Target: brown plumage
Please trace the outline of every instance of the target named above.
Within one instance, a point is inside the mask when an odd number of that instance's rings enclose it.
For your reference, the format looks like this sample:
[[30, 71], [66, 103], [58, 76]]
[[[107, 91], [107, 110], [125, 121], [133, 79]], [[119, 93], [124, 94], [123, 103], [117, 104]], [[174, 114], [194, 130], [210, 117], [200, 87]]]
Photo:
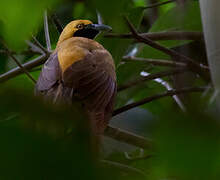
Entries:
[[76, 101], [81, 102], [84, 106], [85, 110], [88, 114], [92, 132], [99, 134], [103, 132], [107, 125], [111, 117], [111, 114], [113, 110], [114, 99], [116, 92], [116, 79], [114, 62], [110, 53], [101, 45], [92, 39], [97, 35], [99, 31], [109, 29], [109, 27], [104, 25], [96, 25], [91, 23], [93, 22], [86, 20], [79, 20], [71, 22], [66, 26], [61, 34], [55, 50], [44, 65], [36, 85], [36, 90], [37, 94], [42, 94], [47, 99], [49, 99], [56, 103], [63, 101], [70, 104]]

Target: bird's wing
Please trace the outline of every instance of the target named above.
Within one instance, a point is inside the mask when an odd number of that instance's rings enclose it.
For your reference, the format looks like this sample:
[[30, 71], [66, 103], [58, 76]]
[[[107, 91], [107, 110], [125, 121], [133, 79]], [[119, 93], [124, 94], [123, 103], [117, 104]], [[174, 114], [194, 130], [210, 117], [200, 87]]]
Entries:
[[59, 66], [58, 58], [57, 53], [53, 53], [48, 59], [44, 65], [41, 72], [35, 87], [37, 93], [44, 92], [49, 90], [54, 87], [60, 78], [61, 76], [61, 70]]

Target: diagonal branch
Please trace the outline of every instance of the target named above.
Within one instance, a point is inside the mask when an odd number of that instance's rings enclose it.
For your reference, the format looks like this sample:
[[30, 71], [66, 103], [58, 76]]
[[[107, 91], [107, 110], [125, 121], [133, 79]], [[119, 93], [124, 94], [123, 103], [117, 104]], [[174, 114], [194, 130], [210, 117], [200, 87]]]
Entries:
[[[171, 40], [189, 40], [200, 41], [204, 40], [203, 33], [201, 32], [193, 32], [195, 31], [190, 32], [174, 31], [170, 31], [168, 32], [162, 32], [144, 33], [140, 33], [137, 35], [144, 37], [144, 38], [148, 38], [154, 41]], [[104, 35], [104, 37], [115, 38], [121, 38], [130, 39], [135, 37], [131, 34], [133, 33], [122, 34], [118, 34], [111, 33]]]
[[[22, 65], [26, 70], [29, 70], [44, 63], [47, 59], [50, 56], [46, 55], [42, 55], [38, 57], [37, 58]], [[17, 76], [18, 75], [23, 73], [23, 72], [22, 68], [18, 67], [15, 68], [5, 73], [0, 75], [0, 83], [4, 82], [12, 78]]]
[[124, 62], [143, 62], [154, 65], [159, 66], [174, 67], [178, 67], [187, 68], [187, 64], [179, 62], [165, 60], [157, 59], [149, 59], [137, 57], [131, 56], [124, 56], [123, 59]]
[[146, 149], [152, 148], [152, 140], [148, 139], [143, 137], [127, 131], [117, 128], [113, 127], [109, 125], [108, 126], [105, 131], [104, 135], [125, 143], [129, 144]]
[[[17, 67], [5, 73], [0, 75], [0, 83], [4, 82], [18, 75], [23, 73], [24, 71], [27, 75], [28, 71], [27, 70], [29, 70], [44, 63], [50, 55], [51, 52], [44, 48], [38, 40], [33, 36], [32, 37], [34, 43], [27, 41], [27, 43], [31, 48], [31, 50], [38, 53], [43, 54], [35, 59], [26, 63], [22, 65], [21, 64]], [[47, 32], [45, 32], [45, 36], [47, 33], [47, 37], [49, 37], [49, 35], [48, 22], [45, 23], [46, 27], [46, 31], [48, 30], [48, 34]], [[17, 58], [13, 57], [13, 61], [14, 60]], [[24, 69], [26, 69], [26, 73], [24, 70]], [[10, 53], [11, 55], [13, 54], [11, 53]], [[20, 62], [15, 62], [18, 63]], [[49, 45], [48, 47], [50, 47]]]
[[[34, 43], [38, 48], [42, 50], [43, 53], [48, 54], [49, 53], [47, 49], [45, 48], [44, 47], [36, 38], [36, 36], [35, 38], [32, 34], [32, 38], [34, 42]], [[31, 44], [31, 42], [27, 42], [30, 44]]]
[[148, 6], [144, 7], [144, 9], [154, 8], [157, 7], [167, 4], [177, 1], [175, 0], [167, 0], [169, 1], [155, 3]]
[[40, 48], [38, 48], [40, 47], [30, 41], [27, 40], [26, 42], [30, 49], [30, 50], [39, 54], [45, 54], [45, 52]]
[[195, 61], [190, 58], [183, 55], [171, 49], [165, 47], [153, 41], [146, 37], [143, 37], [139, 35], [134, 27], [128, 19], [129, 18], [125, 17], [126, 23], [127, 21], [128, 26], [132, 33], [134, 37], [135, 38], [140, 42], [144, 43], [162, 52], [171, 56], [171, 57], [175, 57], [180, 61], [187, 63], [189, 67], [192, 71], [197, 73], [201, 75], [204, 79], [208, 81], [210, 80], [209, 73], [209, 68], [206, 66], [199, 64]]
[[22, 65], [17, 59], [10, 51], [8, 47], [6, 46], [4, 42], [2, 42], [2, 43], [4, 47], [7, 52], [8, 56], [13, 60], [14, 60], [14, 61], [20, 68], [29, 78], [29, 80], [30, 78], [32, 82], [36, 83], [36, 81], [32, 76], [26, 69], [26, 68], [22, 66]]
[[45, 38], [48, 52], [49, 51], [51, 51], [51, 44], [49, 31], [48, 22], [47, 11], [45, 11], [44, 14], [44, 26]]
[[149, 75], [141, 78], [141, 79], [133, 81], [123, 85], [119, 86], [117, 92], [118, 90], [118, 92], [126, 89], [140, 84], [144, 82], [149, 81], [154, 79], [163, 77], [177, 74], [182, 73], [187, 71], [187, 69], [183, 68], [178, 68], [180, 69], [175, 69], [161, 72]]
[[206, 90], [206, 88], [204, 87], [194, 87], [190, 88], [186, 88], [175, 90], [170, 90], [166, 92], [149, 97], [143, 99], [137, 102], [132, 103], [117, 109], [113, 112], [113, 116], [115, 116], [119, 114], [127, 111], [131, 109], [142, 105], [153, 101], [154, 100], [160, 99], [160, 98], [169, 96], [173, 96], [177, 94], [189, 93], [198, 92], [202, 92]]

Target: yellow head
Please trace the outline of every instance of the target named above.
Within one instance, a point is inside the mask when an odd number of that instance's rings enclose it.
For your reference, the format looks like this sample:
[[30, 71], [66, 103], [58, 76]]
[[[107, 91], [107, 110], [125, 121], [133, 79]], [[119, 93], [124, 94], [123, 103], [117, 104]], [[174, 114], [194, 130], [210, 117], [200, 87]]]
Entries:
[[73, 21], [72, 21], [68, 24], [66, 26], [62, 32], [59, 38], [58, 43], [59, 44], [64, 41], [70, 38], [75, 37], [82, 37], [91, 39], [95, 38], [96, 35], [101, 31], [108, 31], [112, 28], [106, 25], [98, 24], [94, 24], [89, 20], [75, 20]]

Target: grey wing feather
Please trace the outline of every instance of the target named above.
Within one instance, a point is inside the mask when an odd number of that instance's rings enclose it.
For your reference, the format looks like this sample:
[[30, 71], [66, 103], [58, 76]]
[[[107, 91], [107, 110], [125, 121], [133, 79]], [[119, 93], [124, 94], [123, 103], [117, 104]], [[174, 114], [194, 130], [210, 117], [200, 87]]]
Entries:
[[60, 78], [61, 71], [59, 65], [57, 53], [53, 54], [51, 54], [51, 55], [46, 62], [43, 67], [38, 80], [36, 84], [36, 92], [40, 92], [47, 91], [53, 87], [57, 82]]

